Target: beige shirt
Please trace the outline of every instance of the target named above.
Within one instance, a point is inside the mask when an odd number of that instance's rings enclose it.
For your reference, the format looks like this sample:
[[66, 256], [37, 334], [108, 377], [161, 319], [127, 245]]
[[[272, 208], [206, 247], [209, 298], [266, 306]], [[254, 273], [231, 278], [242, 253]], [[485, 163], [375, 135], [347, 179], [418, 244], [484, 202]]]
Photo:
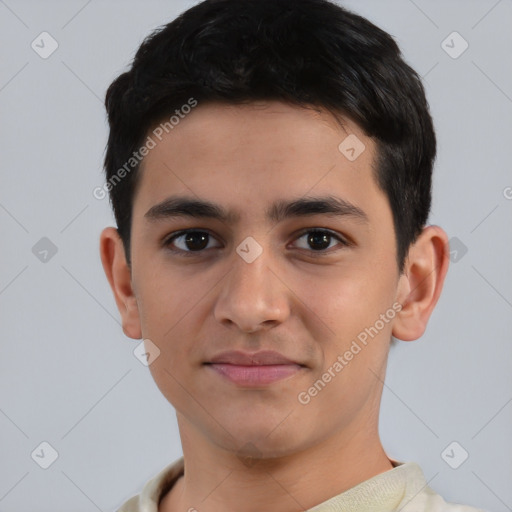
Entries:
[[[422, 471], [418, 465], [412, 462], [404, 463], [393, 461], [394, 468], [365, 481], [350, 489], [308, 510], [307, 512], [445, 512], [486, 512], [482, 510], [462, 505], [448, 503], [431, 489], [428, 486]], [[166, 467], [145, 485], [140, 495], [134, 496], [122, 505], [118, 512], [158, 512], [158, 503], [184, 472], [184, 461], [182, 457], [175, 462]]]

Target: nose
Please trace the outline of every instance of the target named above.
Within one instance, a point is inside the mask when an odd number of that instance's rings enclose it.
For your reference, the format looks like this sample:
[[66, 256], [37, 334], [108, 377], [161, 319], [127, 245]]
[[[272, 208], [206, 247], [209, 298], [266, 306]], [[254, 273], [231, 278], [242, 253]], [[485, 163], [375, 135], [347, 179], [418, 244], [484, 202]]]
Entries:
[[278, 272], [267, 256], [268, 251], [264, 251], [257, 259], [250, 263], [243, 260], [238, 254], [234, 255], [235, 261], [223, 284], [214, 308], [214, 316], [218, 322], [228, 326], [235, 325], [244, 332], [250, 333], [277, 326], [288, 318], [290, 311], [288, 289], [278, 277]]

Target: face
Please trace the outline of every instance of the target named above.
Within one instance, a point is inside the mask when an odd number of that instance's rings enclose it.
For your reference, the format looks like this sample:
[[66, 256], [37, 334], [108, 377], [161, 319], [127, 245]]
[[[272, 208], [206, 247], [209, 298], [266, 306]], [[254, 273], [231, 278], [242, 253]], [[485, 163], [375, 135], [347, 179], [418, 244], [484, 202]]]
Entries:
[[[327, 113], [272, 102], [239, 106], [214, 104], [200, 105], [146, 155], [133, 208], [132, 239], [132, 280], [142, 337], [158, 347], [160, 354], [149, 367], [156, 384], [181, 417], [216, 446], [235, 451], [251, 443], [261, 454], [278, 456], [308, 447], [365, 422], [376, 414], [382, 385], [377, 376], [383, 376], [395, 314], [399, 280], [393, 220], [387, 197], [376, 185], [372, 168], [376, 146], [352, 121], [345, 119], [343, 128]], [[220, 354], [233, 351], [251, 354], [263, 351], [275, 351], [273, 358], [259, 360], [257, 355], [245, 361]]]

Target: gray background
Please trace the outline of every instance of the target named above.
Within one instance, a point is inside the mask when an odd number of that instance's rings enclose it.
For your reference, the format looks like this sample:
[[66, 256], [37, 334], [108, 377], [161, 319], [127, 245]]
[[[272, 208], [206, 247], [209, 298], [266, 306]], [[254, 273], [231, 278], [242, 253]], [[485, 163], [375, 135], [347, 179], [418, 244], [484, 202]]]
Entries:
[[[107, 200], [96, 200], [91, 191], [104, 183], [101, 166], [108, 131], [102, 102], [107, 86], [127, 66], [145, 35], [194, 3], [183, 1], [0, 1], [0, 141], [1, 157], [0, 222], [2, 232], [0, 278], [1, 346], [0, 369], [0, 512], [112, 511], [140, 489], [151, 476], [182, 454], [174, 411], [159, 392], [148, 371], [131, 353], [138, 344], [122, 335], [118, 313], [100, 263], [97, 239], [103, 226], [114, 224]], [[511, 366], [512, 299], [511, 174], [512, 114], [512, 1], [351, 0], [343, 3], [394, 35], [409, 63], [423, 76], [439, 139], [431, 222], [444, 226], [456, 248], [443, 295], [422, 341], [399, 344], [392, 349], [382, 406], [381, 431], [384, 445], [391, 458], [418, 461], [432, 487], [447, 499], [501, 512], [512, 509], [512, 377]], [[60, 46], [44, 60], [30, 46], [43, 30], [49, 32]], [[58, 459], [45, 471], [30, 456], [46, 440], [58, 453]], [[470, 45], [457, 59], [447, 54], [441, 43], [456, 30]], [[460, 444], [449, 452], [452, 465], [460, 461], [465, 449], [470, 458], [453, 470], [440, 455], [453, 440]], [[453, 55], [462, 49], [461, 39], [446, 40]], [[43, 236], [51, 240], [58, 252], [45, 254]], [[51, 453], [42, 447], [33, 458], [40, 462]]]

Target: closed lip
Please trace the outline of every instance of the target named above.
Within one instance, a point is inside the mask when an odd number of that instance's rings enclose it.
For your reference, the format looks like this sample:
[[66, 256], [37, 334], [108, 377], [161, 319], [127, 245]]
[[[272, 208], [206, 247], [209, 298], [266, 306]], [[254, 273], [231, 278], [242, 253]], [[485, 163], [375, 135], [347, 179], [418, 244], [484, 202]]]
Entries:
[[278, 352], [269, 350], [250, 353], [239, 351], [229, 351], [223, 352], [215, 356], [204, 364], [227, 364], [243, 366], [256, 366], [279, 365], [294, 365], [305, 366], [297, 362], [286, 357]]

